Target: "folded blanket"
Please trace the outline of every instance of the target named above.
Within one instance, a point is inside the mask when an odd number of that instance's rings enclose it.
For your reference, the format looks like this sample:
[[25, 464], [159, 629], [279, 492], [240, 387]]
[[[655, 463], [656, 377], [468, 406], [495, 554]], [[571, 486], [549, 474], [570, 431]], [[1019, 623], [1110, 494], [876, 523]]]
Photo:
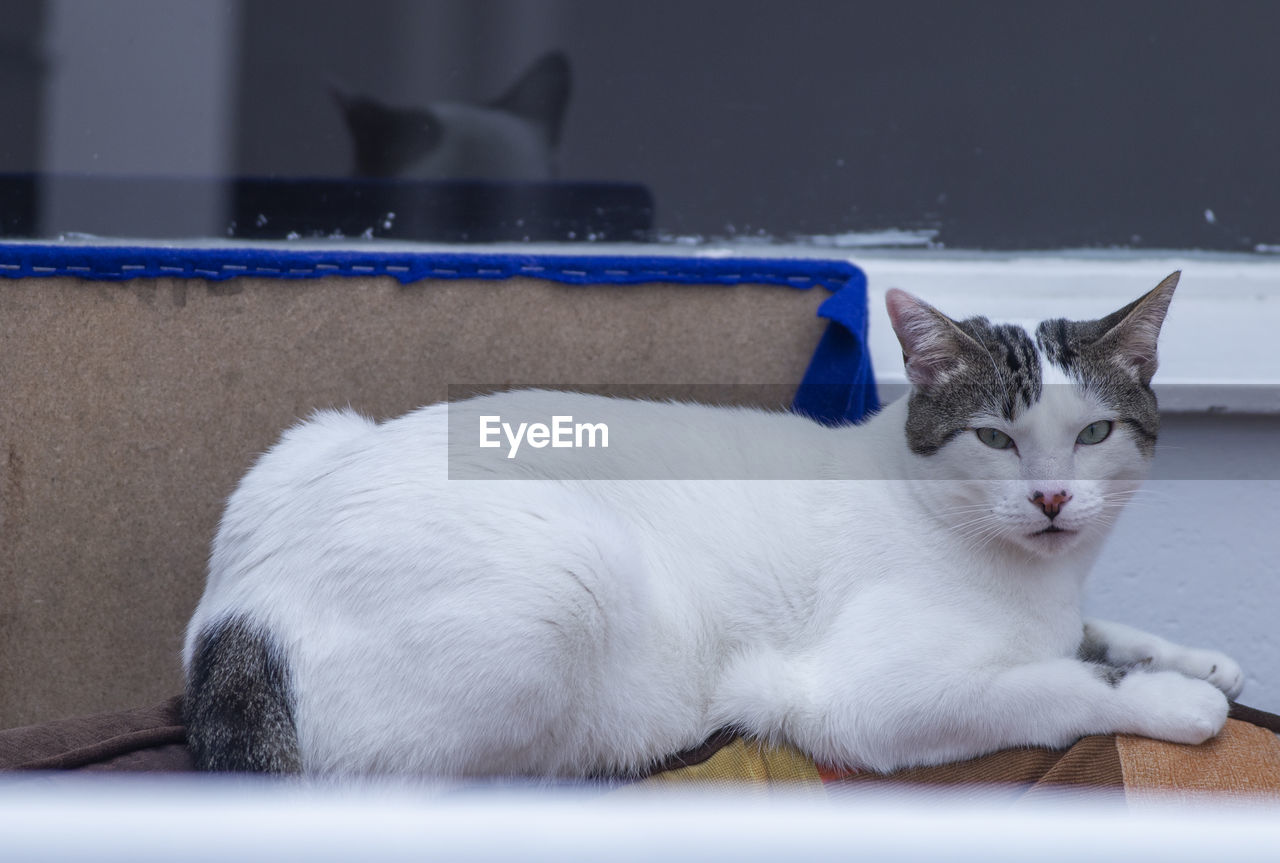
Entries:
[[[653, 788], [730, 788], [762, 795], [803, 792], [830, 797], [905, 786], [939, 788], [964, 795], [1025, 800], [1086, 789], [1118, 795], [1129, 801], [1208, 792], [1280, 797], [1280, 716], [1233, 704], [1232, 717], [1219, 737], [1197, 747], [1173, 744], [1127, 735], [1086, 737], [1064, 750], [1037, 748], [1010, 749], [960, 763], [879, 774], [824, 767], [790, 746], [761, 744], [727, 731], [719, 732], [698, 748], [670, 756], [649, 775], [618, 789], [625, 794]], [[180, 696], [147, 708], [66, 719], [0, 732], [0, 770], [78, 770], [148, 772], [192, 771], [195, 767], [186, 745]]]
[[1130, 735], [1093, 735], [1064, 750], [1033, 747], [1005, 750], [962, 762], [881, 774], [820, 766], [798, 751], [788, 746], [764, 746], [734, 737], [712, 753], [700, 753], [700, 760], [670, 761], [660, 771], [636, 784], [642, 786], [753, 787], [758, 793], [812, 791], [831, 797], [904, 787], [946, 789], [951, 796], [1022, 801], [1084, 790], [1113, 795], [1128, 801], [1144, 801], [1212, 792], [1280, 798], [1280, 717], [1237, 705], [1232, 713], [1243, 718], [1230, 719], [1220, 735], [1200, 746], [1173, 744]]
[[0, 770], [77, 770], [155, 772], [192, 771], [195, 766], [186, 744], [181, 695], [154, 706], [119, 712], [98, 714], [59, 720], [0, 732]]

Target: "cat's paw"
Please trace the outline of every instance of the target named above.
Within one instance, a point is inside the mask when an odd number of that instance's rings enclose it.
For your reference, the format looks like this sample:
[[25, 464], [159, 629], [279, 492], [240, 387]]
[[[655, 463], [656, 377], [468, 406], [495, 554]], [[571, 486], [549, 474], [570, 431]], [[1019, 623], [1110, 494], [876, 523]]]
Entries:
[[1205, 680], [1195, 679], [1173, 671], [1130, 674], [1120, 683], [1120, 690], [1134, 709], [1134, 721], [1130, 730], [1141, 735], [1177, 743], [1199, 744], [1215, 735], [1225, 726], [1229, 706], [1223, 692]]
[[1184, 648], [1169, 662], [1169, 667], [1186, 675], [1209, 682], [1231, 699], [1239, 695], [1244, 685], [1244, 675], [1240, 665], [1228, 656], [1218, 651]]

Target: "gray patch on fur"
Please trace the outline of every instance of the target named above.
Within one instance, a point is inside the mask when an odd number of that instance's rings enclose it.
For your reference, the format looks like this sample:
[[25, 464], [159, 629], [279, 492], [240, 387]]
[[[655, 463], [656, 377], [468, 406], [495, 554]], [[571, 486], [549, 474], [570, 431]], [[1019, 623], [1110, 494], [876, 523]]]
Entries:
[[930, 456], [969, 427], [973, 416], [984, 413], [999, 415], [1011, 420], [1039, 399], [1042, 389], [1042, 369], [1032, 339], [1021, 327], [1005, 324], [993, 324], [984, 316], [953, 322], [960, 333], [953, 341], [959, 364], [942, 385], [926, 389], [914, 388], [910, 397], [905, 431], [910, 449], [918, 455]]
[[1094, 675], [1111, 687], [1117, 687], [1121, 681], [1126, 677], [1129, 672], [1129, 668], [1100, 664], [1091, 664], [1091, 670]]
[[1076, 650], [1076, 658], [1082, 662], [1094, 664], [1102, 664], [1108, 662], [1107, 644], [1092, 637], [1087, 627], [1083, 634], [1082, 640]]
[[301, 762], [294, 719], [288, 665], [277, 645], [267, 634], [244, 618], [235, 616], [203, 631], [199, 636], [188, 677], [184, 708], [188, 742], [198, 769], [209, 771], [292, 774], [301, 772]]
[[1136, 379], [1107, 348], [1099, 344], [1099, 340], [1134, 309], [1141, 299], [1102, 319], [1090, 321], [1046, 320], [1036, 328], [1036, 342], [1047, 359], [1117, 412], [1118, 421], [1131, 431], [1141, 452], [1149, 457], [1153, 454], [1159, 428], [1159, 418], [1156, 397], [1150, 386]]
[[1151, 659], [1147, 659], [1137, 663], [1117, 664], [1110, 658], [1106, 643], [1094, 638], [1086, 627], [1081, 641], [1076, 650], [1076, 659], [1090, 666], [1091, 672], [1102, 681], [1113, 687], [1117, 686], [1133, 669], [1150, 664]]

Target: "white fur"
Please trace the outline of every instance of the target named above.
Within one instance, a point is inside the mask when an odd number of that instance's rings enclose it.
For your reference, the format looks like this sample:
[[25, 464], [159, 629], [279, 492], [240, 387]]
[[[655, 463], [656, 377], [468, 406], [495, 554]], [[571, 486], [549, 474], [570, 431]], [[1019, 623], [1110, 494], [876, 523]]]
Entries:
[[[1086, 733], [1132, 732], [1195, 744], [1220, 730], [1228, 709], [1221, 689], [1237, 691], [1239, 668], [1122, 628], [1094, 623], [1093, 635], [1153, 658], [1152, 673], [1131, 673], [1113, 687], [1073, 657], [1084, 628], [1079, 609], [1081, 585], [1116, 510], [1146, 465], [1123, 431], [1087, 451], [1073, 443], [1078, 430], [1100, 416], [1071, 386], [1061, 386], [1007, 428], [1021, 454], [992, 450], [965, 433], [929, 458], [912, 455], [904, 442], [905, 401], [896, 402], [860, 427], [829, 429], [789, 414], [537, 392], [512, 393], [429, 407], [379, 425], [348, 412], [323, 412], [293, 429], [252, 469], [231, 498], [214, 544], [208, 585], [187, 633], [186, 664], [200, 630], [232, 614], [245, 615], [271, 632], [288, 658], [304, 770], [318, 774], [576, 775], [641, 768], [730, 724], [764, 738], [790, 740], [820, 761], [881, 770], [960, 759], [1015, 745], [1065, 746]], [[538, 414], [606, 421], [618, 443], [597, 452], [539, 450], [546, 460], [507, 460], [504, 452], [449, 444], [448, 427], [474, 429], [481, 414]], [[1043, 478], [1069, 484], [1074, 497], [1058, 518], [1078, 532], [1033, 537], [1048, 521], [1027, 496]], [[577, 452], [595, 475], [619, 479], [563, 479]], [[648, 469], [669, 478], [630, 480]]]
[[554, 174], [555, 153], [545, 129], [538, 123], [503, 110], [462, 103], [439, 102], [431, 104], [430, 109], [440, 122], [441, 138], [431, 151], [397, 173], [399, 178], [428, 180], [451, 179], [478, 179], [490, 181], [515, 180], [550, 180]]

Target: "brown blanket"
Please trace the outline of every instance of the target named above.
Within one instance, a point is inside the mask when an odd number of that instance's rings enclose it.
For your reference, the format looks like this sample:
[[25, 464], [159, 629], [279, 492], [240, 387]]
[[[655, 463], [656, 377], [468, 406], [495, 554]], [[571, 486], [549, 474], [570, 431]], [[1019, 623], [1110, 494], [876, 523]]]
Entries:
[[[824, 768], [790, 747], [761, 745], [726, 732], [712, 736], [702, 747], [672, 756], [649, 776], [633, 784], [633, 789], [674, 785], [749, 788], [765, 793], [771, 788], [804, 789], [831, 796], [896, 785], [931, 786], [1022, 800], [1073, 789], [1109, 790], [1130, 800], [1170, 793], [1220, 792], [1280, 796], [1280, 716], [1233, 704], [1232, 716], [1222, 734], [1201, 746], [1184, 746], [1125, 735], [1085, 737], [1066, 750], [1035, 748], [1011, 749], [956, 764], [904, 770], [888, 775]], [[194, 766], [185, 742], [180, 696], [151, 707], [61, 720], [0, 732], [0, 770], [76, 770], [154, 772], [192, 771]]]
[[186, 745], [181, 695], [151, 707], [64, 719], [0, 732], [0, 770], [84, 770], [150, 772], [192, 771], [196, 768]]

